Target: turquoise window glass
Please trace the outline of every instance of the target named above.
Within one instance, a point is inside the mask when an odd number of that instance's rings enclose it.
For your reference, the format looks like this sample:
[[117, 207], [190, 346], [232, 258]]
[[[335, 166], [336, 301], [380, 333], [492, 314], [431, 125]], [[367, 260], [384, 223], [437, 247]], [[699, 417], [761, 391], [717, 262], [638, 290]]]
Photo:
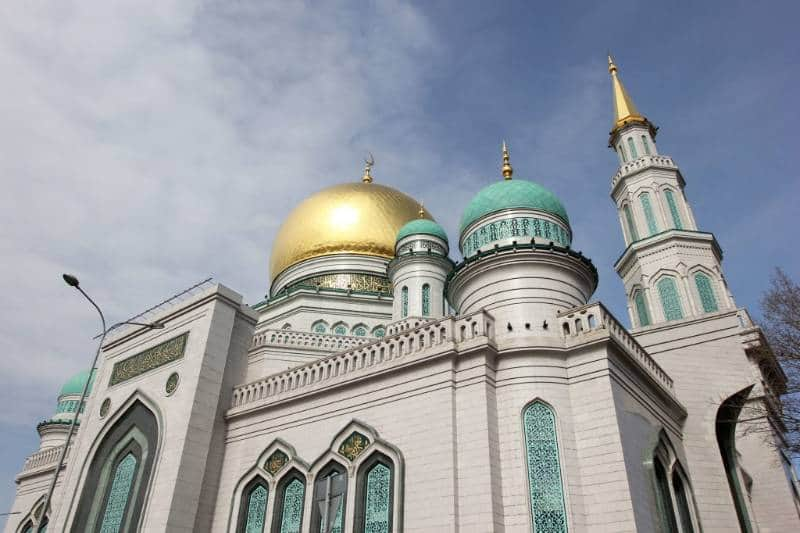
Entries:
[[658, 281], [657, 286], [666, 320], [675, 320], [684, 318], [675, 279], [671, 277], [664, 277]]
[[346, 335], [347, 330], [345, 326], [341, 325], [339, 325], [334, 328], [334, 333], [337, 335]]
[[533, 532], [538, 533], [566, 533], [568, 530], [554, 411], [548, 406], [538, 400], [525, 409], [523, 418], [531, 512], [533, 519]]
[[362, 327], [356, 327], [353, 332], [355, 336], [366, 336], [367, 330], [366, 332], [366, 328]]
[[643, 291], [637, 290], [634, 294], [634, 302], [639, 323], [640, 328], [641, 327], [650, 325], [651, 322], [645, 299]]
[[[343, 500], [338, 506], [336, 515], [334, 519], [333, 525], [330, 530], [330, 533], [342, 533], [343, 529]], [[322, 525], [319, 533], [325, 533], [322, 529]]]
[[714, 312], [718, 311], [718, 307], [711, 281], [709, 277], [703, 273], [699, 272], [694, 275], [694, 278], [696, 286], [704, 312]]
[[326, 328], [325, 324], [321, 323], [319, 323], [314, 326], [313, 331], [317, 333], [324, 333], [326, 332]]
[[265, 524], [267, 500], [268, 496], [268, 490], [264, 485], [260, 484], [251, 490], [248, 499], [248, 503], [245, 529], [245, 533], [263, 533]]
[[280, 533], [300, 533], [304, 500], [305, 486], [303, 482], [298, 479], [293, 479], [286, 487], [284, 494], [282, 512], [280, 526]]
[[39, 527], [38, 529], [38, 533], [46, 533], [49, 521], [47, 517], [46, 517], [43, 522]]
[[632, 137], [628, 137], [627, 139], [629, 150], [631, 155], [631, 159], [636, 159], [638, 158], [638, 154], [633, 140]]
[[390, 533], [389, 524], [390, 526], [391, 503], [392, 473], [389, 467], [381, 463], [376, 463], [366, 475], [365, 513], [364, 528], [364, 533]]
[[21, 533], [32, 533], [33, 529], [33, 525], [30, 522], [23, 528]]
[[381, 338], [385, 336], [385, 328], [381, 327], [377, 327], [373, 332], [373, 335], [377, 338]]
[[624, 146], [621, 142], [618, 146], [618, 150], [622, 157], [624, 163], [628, 161], [626, 153], [624, 149]]
[[652, 235], [658, 232], [658, 230], [651, 202], [649, 193], [646, 192], [640, 195], [640, 200], [648, 227], [649, 235]]
[[402, 318], [408, 317], [408, 302], [409, 292], [408, 287], [404, 286], [401, 291], [401, 304], [402, 310], [401, 308], [402, 313], [401, 314]]
[[623, 208], [623, 212], [625, 217], [628, 228], [630, 238], [631, 242], [637, 241], [639, 238], [633, 218], [630, 206], [626, 204]]
[[672, 219], [674, 228], [679, 229], [683, 229], [683, 225], [677, 207], [673, 192], [670, 190], [665, 190], [664, 192]]
[[113, 481], [109, 491], [100, 529], [100, 533], [118, 533], [121, 529], [124, 520], [125, 510], [127, 506], [138, 462], [133, 453], [128, 453], [119, 463], [114, 473]]
[[424, 284], [422, 288], [422, 316], [430, 316], [430, 303], [431, 305], [430, 296], [431, 296], [430, 285]]
[[646, 135], [642, 135], [641, 138], [642, 142], [645, 152], [647, 155], [651, 155], [651, 151], [648, 140]]

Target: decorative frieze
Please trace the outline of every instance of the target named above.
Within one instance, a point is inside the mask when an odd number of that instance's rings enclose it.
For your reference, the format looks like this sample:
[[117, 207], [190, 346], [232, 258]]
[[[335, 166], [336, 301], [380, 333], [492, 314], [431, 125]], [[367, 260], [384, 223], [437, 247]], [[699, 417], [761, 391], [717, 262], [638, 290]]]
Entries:
[[137, 354], [115, 363], [111, 375], [109, 386], [113, 386], [183, 357], [189, 332], [186, 332]]
[[532, 238], [543, 239], [545, 243], [551, 241], [563, 247], [569, 247], [571, 242], [569, 232], [556, 223], [543, 219], [531, 217], [516, 217], [508, 219], [503, 219], [485, 224], [472, 231], [463, 241], [463, 257], [470, 257], [480, 249], [487, 249], [496, 242], [512, 238]]
[[367, 437], [358, 432], [354, 432], [344, 440], [340, 446], [338, 452], [349, 460], [352, 461], [356, 459], [364, 450], [368, 446], [370, 441]]

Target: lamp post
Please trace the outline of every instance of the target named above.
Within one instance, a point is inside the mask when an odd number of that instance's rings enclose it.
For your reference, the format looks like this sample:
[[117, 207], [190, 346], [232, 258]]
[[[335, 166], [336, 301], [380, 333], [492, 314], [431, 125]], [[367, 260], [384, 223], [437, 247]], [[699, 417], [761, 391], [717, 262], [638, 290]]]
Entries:
[[78, 417], [82, 409], [97, 363], [105, 337], [111, 331], [119, 326], [128, 324], [141, 326], [152, 329], [162, 329], [165, 325], [158, 323], [143, 323], [127, 321], [118, 322], [107, 328], [104, 314], [100, 308], [80, 286], [77, 277], [65, 273], [62, 277], [67, 284], [80, 292], [98, 312], [102, 325], [102, 331], [87, 380], [84, 385], [78, 405], [71, 420], [66, 440], [61, 451], [57, 465], [46, 496], [42, 506], [42, 512], [39, 518], [39, 524], [43, 521], [46, 515], [64, 459], [73, 436]]

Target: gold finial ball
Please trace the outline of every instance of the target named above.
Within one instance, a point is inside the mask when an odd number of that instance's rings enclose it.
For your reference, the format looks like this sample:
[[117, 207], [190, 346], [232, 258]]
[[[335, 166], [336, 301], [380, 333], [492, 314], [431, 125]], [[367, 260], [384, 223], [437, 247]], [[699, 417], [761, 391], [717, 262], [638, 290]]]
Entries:
[[[393, 257], [397, 233], [407, 223], [420, 217], [418, 201], [399, 191], [377, 183], [358, 182], [338, 185], [319, 191], [303, 201], [290, 213], [280, 228], [273, 243], [270, 265], [270, 275], [272, 280], [289, 267], [311, 258], [348, 253], [381, 257], [389, 259]], [[422, 218], [434, 220], [428, 213], [423, 213]]]
[[502, 174], [506, 180], [511, 180], [513, 173], [513, 169], [510, 163], [510, 155], [505, 141], [503, 141], [502, 146], [502, 158], [503, 162], [502, 169]]

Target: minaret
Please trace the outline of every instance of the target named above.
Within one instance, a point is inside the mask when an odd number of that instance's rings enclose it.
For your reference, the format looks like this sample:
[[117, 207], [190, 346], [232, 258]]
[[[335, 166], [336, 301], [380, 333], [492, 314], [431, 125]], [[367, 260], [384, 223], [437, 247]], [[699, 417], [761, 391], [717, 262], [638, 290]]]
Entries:
[[722, 252], [713, 234], [699, 230], [684, 191], [685, 182], [680, 171], [670, 157], [659, 155], [655, 141], [657, 128], [637, 109], [619, 77], [617, 67], [609, 54], [608, 67], [611, 76], [614, 107], [614, 119], [608, 146], [617, 152], [621, 165], [612, 179], [611, 196], [617, 207], [625, 241], [627, 247], [614, 267], [624, 282], [631, 322], [635, 329], [669, 321], [685, 319], [734, 308], [735, 304], [727, 288], [721, 269]]

